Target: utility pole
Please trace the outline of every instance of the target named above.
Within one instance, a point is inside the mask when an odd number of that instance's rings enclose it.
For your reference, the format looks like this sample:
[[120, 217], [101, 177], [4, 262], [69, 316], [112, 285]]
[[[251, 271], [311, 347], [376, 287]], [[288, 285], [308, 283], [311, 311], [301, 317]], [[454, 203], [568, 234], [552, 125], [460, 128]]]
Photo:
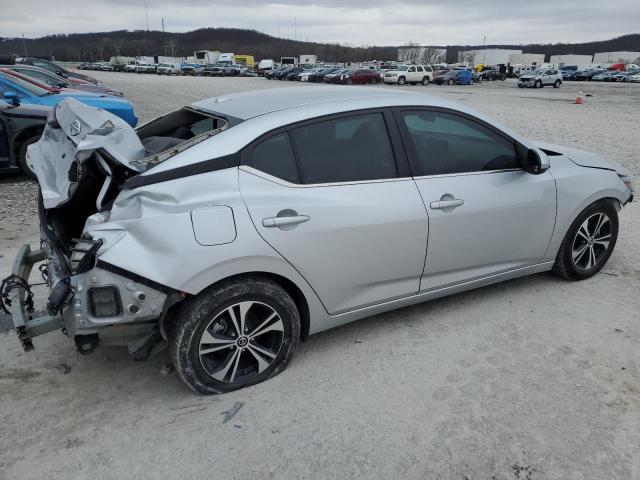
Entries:
[[22, 40], [24, 52], [25, 57], [28, 57], [26, 45], [24, 34], [23, 32], [22, 34]]
[[278, 15], [277, 18], [277, 36], [280, 37], [280, 15]]
[[149, 30], [149, 22], [148, 11], [148, 7], [147, 0], [144, 1], [145, 7], [146, 23], [146, 27], [147, 33]]
[[294, 17], [294, 40], [297, 40], [297, 17]]
[[164, 19], [162, 16], [162, 32], [165, 33], [165, 30]]

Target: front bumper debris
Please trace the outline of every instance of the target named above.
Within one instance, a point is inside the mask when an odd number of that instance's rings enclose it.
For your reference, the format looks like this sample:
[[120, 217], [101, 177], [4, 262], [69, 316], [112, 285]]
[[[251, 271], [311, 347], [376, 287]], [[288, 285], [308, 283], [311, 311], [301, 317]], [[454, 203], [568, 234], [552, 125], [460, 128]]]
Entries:
[[[33, 317], [28, 307], [25, 302], [25, 290], [22, 288], [14, 288], [9, 292], [10, 310], [12, 321], [20, 342], [25, 351], [29, 351], [33, 349], [33, 345], [32, 338], [53, 331], [63, 328], [63, 319], [58, 315], [45, 315]], [[45, 260], [45, 253], [41, 250], [32, 251], [29, 244], [24, 244], [19, 250], [12, 267], [12, 274], [28, 282], [29, 276], [34, 265], [39, 262]]]

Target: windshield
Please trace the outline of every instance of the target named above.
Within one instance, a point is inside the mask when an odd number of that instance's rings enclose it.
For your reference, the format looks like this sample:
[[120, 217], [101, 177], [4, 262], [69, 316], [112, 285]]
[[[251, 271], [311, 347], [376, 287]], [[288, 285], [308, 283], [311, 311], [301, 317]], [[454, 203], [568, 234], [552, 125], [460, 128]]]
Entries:
[[20, 78], [0, 73], [0, 76], [4, 79], [16, 85], [34, 95], [39, 96], [43, 96], [51, 93], [47, 90], [29, 82]]

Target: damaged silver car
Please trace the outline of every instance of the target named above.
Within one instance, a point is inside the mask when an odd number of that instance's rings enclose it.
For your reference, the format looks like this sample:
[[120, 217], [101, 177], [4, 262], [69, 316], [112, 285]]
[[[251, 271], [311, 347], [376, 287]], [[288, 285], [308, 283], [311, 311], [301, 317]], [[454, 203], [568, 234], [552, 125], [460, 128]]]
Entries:
[[[39, 178], [42, 245], [37, 251], [23, 245], [3, 292], [20, 340], [28, 351], [35, 336], [60, 329], [86, 354], [102, 344], [124, 343], [134, 355], [142, 357], [167, 346], [180, 379], [198, 393], [221, 393], [264, 381], [286, 368], [300, 340], [314, 333], [372, 315], [516, 277], [550, 270], [567, 279], [580, 280], [596, 274], [610, 258], [618, 233], [618, 212], [633, 196], [631, 181], [622, 167], [599, 156], [574, 149], [533, 143], [475, 110], [434, 96], [384, 89], [311, 87], [276, 89], [235, 94], [202, 101], [170, 113], [134, 130], [112, 114], [66, 99], [54, 109], [40, 141], [28, 148], [28, 162]], [[29, 276], [33, 266], [40, 261], [50, 289], [46, 315], [34, 318]]]

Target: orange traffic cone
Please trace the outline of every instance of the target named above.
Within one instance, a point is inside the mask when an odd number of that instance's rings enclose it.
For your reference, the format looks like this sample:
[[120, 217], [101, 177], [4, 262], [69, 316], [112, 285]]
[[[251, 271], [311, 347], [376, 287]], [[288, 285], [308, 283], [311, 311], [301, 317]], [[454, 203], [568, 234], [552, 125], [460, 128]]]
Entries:
[[579, 91], [576, 98], [575, 104], [583, 104], [583, 94], [582, 90], [579, 90]]

